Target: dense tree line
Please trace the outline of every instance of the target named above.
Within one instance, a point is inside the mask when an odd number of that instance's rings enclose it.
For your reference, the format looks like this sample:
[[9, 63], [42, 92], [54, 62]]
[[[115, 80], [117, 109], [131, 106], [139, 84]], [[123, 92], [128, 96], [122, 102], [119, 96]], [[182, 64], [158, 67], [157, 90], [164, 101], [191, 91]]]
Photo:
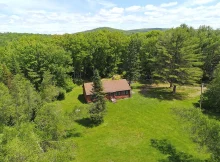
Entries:
[[79, 79], [92, 79], [94, 68], [99, 71], [101, 77], [110, 77], [116, 74], [121, 74], [129, 80], [137, 80], [141, 78], [148, 79], [152, 79], [155, 81], [166, 81], [172, 84], [191, 84], [202, 79], [208, 81], [212, 80], [213, 76], [213, 72], [220, 59], [220, 42], [219, 40], [220, 34], [219, 30], [215, 30], [208, 26], [201, 26], [198, 30], [184, 24], [179, 27], [170, 29], [165, 31], [152, 31], [144, 33], [139, 33], [127, 35], [119, 31], [98, 30], [93, 32], [89, 32], [73, 34], [55, 35], [29, 35], [25, 34], [22, 36], [15, 34], [15, 39], [11, 39], [11, 33], [8, 34], [9, 39], [4, 39], [6, 43], [2, 44], [0, 51], [1, 55], [0, 59], [8, 68], [13, 74], [22, 73], [35, 87], [38, 91], [39, 85], [42, 81], [44, 72], [49, 71], [54, 77], [57, 86], [67, 88], [68, 84], [68, 78]]
[[[84, 80], [91, 80], [96, 68], [99, 72], [100, 77], [111, 77], [116, 74], [119, 74], [130, 82], [137, 80], [149, 80], [152, 82], [169, 82], [175, 89], [177, 84], [190, 84], [199, 83], [202, 81], [211, 81], [214, 77], [214, 71], [220, 60], [220, 31], [207, 26], [202, 26], [197, 30], [182, 24], [180, 27], [175, 28], [164, 31], [153, 31], [128, 35], [118, 31], [99, 30], [94, 32], [79, 33], [75, 34], [53, 35], [19, 34], [8, 33], [0, 34], [0, 140], [0, 161], [70, 161], [74, 159], [74, 146], [68, 137], [68, 129], [70, 129], [73, 119], [67, 114], [63, 113], [60, 109], [53, 101], [60, 100], [65, 98], [65, 93], [73, 90], [73, 82], [80, 83]], [[102, 109], [100, 117], [102, 123], [105, 105], [101, 98], [94, 106], [91, 112], [98, 109]]]

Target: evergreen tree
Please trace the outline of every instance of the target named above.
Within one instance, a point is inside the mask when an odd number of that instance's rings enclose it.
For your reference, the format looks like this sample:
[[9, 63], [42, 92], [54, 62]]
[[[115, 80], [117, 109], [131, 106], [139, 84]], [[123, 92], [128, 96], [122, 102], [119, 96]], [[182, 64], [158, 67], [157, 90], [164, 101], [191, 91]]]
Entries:
[[163, 34], [162, 33], [161, 31], [150, 31], [146, 33], [140, 35], [141, 40], [140, 57], [141, 71], [141, 75], [143, 79], [152, 79], [152, 75], [155, 70], [156, 59], [157, 55], [157, 45], [159, 36]]
[[213, 78], [213, 73], [220, 60], [220, 41], [220, 37], [219, 33], [208, 26], [200, 26], [200, 27], [197, 32], [197, 36], [199, 39], [199, 41], [200, 51], [203, 57], [203, 60], [204, 64], [202, 68], [203, 70], [203, 80], [206, 80], [211, 81]]
[[214, 78], [211, 83], [208, 87], [208, 89], [204, 94], [203, 105], [202, 103], [203, 107], [203, 108], [216, 112], [220, 112], [220, 63], [217, 67], [217, 68], [214, 73]]
[[103, 93], [103, 89], [101, 79], [99, 75], [98, 69], [94, 71], [93, 82], [93, 93], [92, 98], [94, 102], [94, 103], [91, 107], [89, 112], [90, 114], [90, 118], [92, 122], [96, 125], [100, 124], [105, 120], [103, 119], [106, 107], [105, 98], [105, 94]]
[[133, 35], [131, 39], [128, 48], [128, 50], [124, 58], [124, 66], [126, 73], [126, 77], [129, 82], [130, 85], [131, 83], [131, 81], [134, 80], [138, 80], [140, 76], [140, 58], [139, 54], [140, 50], [140, 46], [141, 46], [139, 38], [138, 40], [138, 35]]
[[159, 79], [161, 81], [165, 81], [170, 83], [170, 87], [173, 87], [173, 93], [177, 92], [176, 91], [176, 84], [193, 84], [201, 79], [202, 72], [199, 67], [203, 63], [199, 60], [201, 60], [201, 56], [198, 51], [198, 41], [196, 37], [191, 36], [190, 31], [184, 25], [175, 29], [170, 30], [165, 32], [163, 36], [159, 39], [158, 46], [158, 55], [156, 59], [157, 63], [155, 67], [155, 71], [153, 74], [155, 79]]

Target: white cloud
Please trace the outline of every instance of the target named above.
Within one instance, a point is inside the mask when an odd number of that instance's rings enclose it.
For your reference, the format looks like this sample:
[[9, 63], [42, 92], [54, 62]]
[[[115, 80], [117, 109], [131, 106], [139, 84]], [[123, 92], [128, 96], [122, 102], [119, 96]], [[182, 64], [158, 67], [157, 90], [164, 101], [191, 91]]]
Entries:
[[157, 7], [153, 5], [147, 5], [146, 4], [145, 9], [150, 10], [155, 10], [159, 7]]
[[5, 5], [7, 4], [2, 3], [0, 3], [0, 9], [3, 9], [9, 6]]
[[179, 3], [177, 2], [172, 2], [168, 3], [163, 3], [159, 6], [162, 7], [170, 7], [175, 6]]
[[[4, 10], [0, 10], [0, 32], [23, 32], [46, 33], [71, 33], [90, 29], [103, 26], [125, 29], [158, 27], [162, 27], [166, 28], [178, 26], [183, 23], [190, 25], [196, 28], [202, 25], [209, 25], [215, 28], [219, 28], [220, 24], [220, 17], [219, 13], [220, 7], [220, 3], [210, 3], [212, 0], [201, 0], [204, 5], [199, 5], [197, 0], [193, 0], [194, 5], [177, 4], [177, 2], [173, 2], [156, 5], [149, 4], [145, 6], [132, 6], [125, 8], [120, 7], [107, 1], [99, 0], [89, 0], [95, 3], [102, 6], [94, 12], [82, 13], [72, 10], [66, 10], [65, 5], [58, 6], [50, 0], [45, 0], [45, 5], [42, 6], [41, 2], [34, 0], [29, 0], [28, 3], [25, 3], [26, 0], [18, 0], [14, 1], [10, 0], [1, 0], [5, 7]], [[204, 3], [209, 3], [209, 5], [205, 6]], [[7, 9], [7, 13], [3, 11]]]
[[132, 6], [125, 9], [127, 12], [137, 12], [141, 10], [143, 8], [140, 6]]
[[122, 14], [124, 12], [124, 8], [121, 8], [115, 7], [111, 9], [110, 12], [113, 13]]
[[103, 6], [105, 8], [109, 8], [114, 7], [117, 5], [109, 1], [105, 0], [87, 0], [88, 3], [94, 7], [94, 6], [99, 5]]
[[101, 9], [99, 13], [101, 16], [109, 16], [109, 17], [117, 15], [117, 16], [121, 16], [123, 14], [124, 10], [124, 8], [121, 8], [115, 7], [109, 10], [105, 9]]
[[217, 0], [191, 0], [187, 2], [192, 5], [202, 5], [211, 3]]

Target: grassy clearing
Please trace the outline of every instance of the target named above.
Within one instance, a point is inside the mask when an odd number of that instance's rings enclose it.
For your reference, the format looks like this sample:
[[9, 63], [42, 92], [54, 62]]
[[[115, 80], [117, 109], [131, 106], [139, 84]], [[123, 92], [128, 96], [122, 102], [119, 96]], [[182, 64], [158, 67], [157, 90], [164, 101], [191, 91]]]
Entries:
[[[147, 161], [152, 162], [166, 158], [164, 155], [154, 148], [150, 146], [150, 139], [167, 139], [175, 146], [178, 151], [182, 151], [191, 154], [195, 157], [202, 159], [208, 158], [208, 156], [203, 149], [191, 141], [187, 132], [184, 132], [176, 118], [172, 113], [171, 107], [190, 107], [197, 101], [199, 88], [189, 87], [178, 87], [176, 96], [171, 93], [171, 89], [158, 87], [149, 87], [138, 84], [133, 84], [133, 94], [131, 99], [118, 100], [116, 104], [108, 102], [107, 105], [107, 114], [105, 117], [105, 122], [100, 126], [92, 128], [86, 126], [86, 121], [82, 122], [75, 122], [75, 130], [80, 133], [80, 137], [74, 137], [74, 140], [77, 146], [76, 153], [76, 161], [81, 162], [120, 162], [124, 161], [133, 162]], [[83, 117], [87, 117], [86, 110], [88, 106], [87, 104], [83, 104], [83, 100], [79, 97], [82, 92], [82, 87], [76, 87], [72, 92], [68, 93], [64, 101], [58, 102], [66, 112], [72, 112], [76, 106], [84, 105], [78, 115], [79, 120], [83, 119]]]

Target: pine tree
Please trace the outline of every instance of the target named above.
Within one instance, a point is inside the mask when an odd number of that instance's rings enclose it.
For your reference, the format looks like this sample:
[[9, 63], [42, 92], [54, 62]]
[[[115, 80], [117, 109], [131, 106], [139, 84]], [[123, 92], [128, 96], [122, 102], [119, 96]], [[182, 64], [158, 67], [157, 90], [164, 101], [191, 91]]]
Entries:
[[197, 36], [199, 39], [200, 52], [202, 55], [204, 64], [202, 68], [203, 70], [203, 80], [211, 81], [213, 78], [213, 73], [220, 60], [220, 47], [219, 49], [220, 43], [220, 36], [217, 31], [208, 26], [200, 26], [200, 27], [197, 32]]
[[157, 63], [154, 74], [154, 79], [157, 79], [168, 82], [170, 83], [170, 87], [173, 87], [173, 93], [177, 92], [176, 91], [176, 84], [193, 84], [201, 79], [202, 70], [198, 67], [202, 65], [201, 60], [201, 56], [198, 51], [199, 51], [198, 41], [196, 37], [193, 37], [185, 26], [179, 27], [165, 32], [165, 33], [160, 39], [158, 45], [158, 56], [156, 57]]
[[140, 47], [140, 41], [138, 39], [138, 35], [136, 35], [132, 37], [128, 47], [128, 51], [124, 59], [124, 66], [126, 73], [126, 77], [129, 82], [130, 85], [131, 83], [131, 81], [134, 80], [138, 80], [140, 76], [140, 61], [139, 57]]
[[90, 114], [90, 118], [93, 123], [93, 124], [98, 125], [100, 124], [105, 120], [103, 119], [106, 107], [105, 98], [105, 94], [103, 93], [103, 89], [101, 79], [99, 75], [98, 69], [94, 71], [93, 82], [93, 94], [92, 98], [94, 102], [94, 103], [91, 107], [89, 112]]

